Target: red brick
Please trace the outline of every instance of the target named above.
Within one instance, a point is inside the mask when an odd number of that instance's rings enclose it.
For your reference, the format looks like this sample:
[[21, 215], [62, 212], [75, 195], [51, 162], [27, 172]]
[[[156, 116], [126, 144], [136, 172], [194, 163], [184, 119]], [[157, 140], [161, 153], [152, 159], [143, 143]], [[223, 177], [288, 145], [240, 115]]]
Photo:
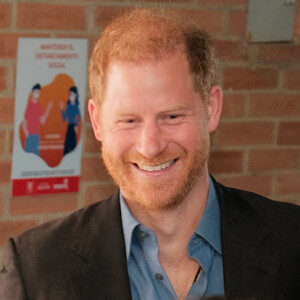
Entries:
[[296, 173], [288, 174], [282, 174], [276, 178], [275, 187], [275, 189], [276, 193], [281, 194], [300, 194], [300, 183], [299, 185], [300, 179], [300, 173], [298, 172], [294, 172]]
[[89, 186], [86, 191], [85, 196], [85, 204], [88, 205], [89, 205], [98, 201], [104, 200], [105, 199], [109, 197], [110, 195], [116, 191], [118, 187], [117, 186], [113, 184], [109, 184], [109, 185], [102, 186], [102, 185], [93, 186]]
[[107, 172], [102, 159], [97, 156], [98, 157], [87, 157], [83, 158], [82, 162], [82, 166], [81, 179], [84, 181], [104, 181], [111, 180], [111, 179]]
[[278, 135], [278, 144], [283, 145], [300, 145], [300, 122], [294, 122], [290, 121], [292, 122], [280, 122], [279, 126]]
[[234, 5], [247, 4], [249, 0], [198, 0], [197, 2], [201, 4], [206, 3], [206, 4], [210, 4], [227, 5]]
[[272, 186], [272, 179], [270, 176], [266, 176], [244, 175], [239, 175], [241, 176], [236, 176], [225, 178], [220, 178], [220, 180], [223, 184], [227, 186], [245, 190], [249, 191], [265, 196], [269, 196], [271, 192]]
[[18, 39], [21, 37], [43, 37], [45, 38], [50, 36], [46, 34], [23, 34], [5, 33], [1, 33], [0, 36], [0, 57], [2, 58], [15, 59], [17, 55]]
[[15, 59], [17, 55], [17, 47], [19, 35], [15, 34], [11, 34], [3, 33], [1, 34], [0, 35], [0, 57], [2, 58], [6, 58]]
[[6, 80], [7, 69], [4, 67], [0, 67], [0, 92], [6, 89], [7, 87], [7, 78]]
[[5, 137], [6, 133], [5, 130], [0, 129], [0, 155], [4, 153], [5, 145]]
[[3, 212], [3, 198], [1, 192], [0, 195], [0, 216]]
[[87, 125], [85, 131], [85, 135], [84, 148], [85, 152], [100, 153], [101, 145], [101, 143], [97, 140], [96, 140], [92, 127], [87, 127]]
[[14, 99], [12, 98], [0, 98], [0, 116], [1, 124], [12, 124], [14, 119]]
[[0, 28], [7, 28], [9, 27], [11, 23], [12, 13], [12, 5], [10, 4], [1, 3], [0, 6]]
[[8, 139], [9, 145], [9, 153], [13, 153], [13, 146], [14, 136], [14, 132], [12, 128], [10, 131], [9, 129], [9, 135], [8, 133], [9, 141]]
[[284, 87], [288, 89], [295, 90], [300, 90], [300, 68], [296, 68], [294, 69], [290, 69], [285, 71], [284, 74]]
[[[155, 2], [166, 3], [170, 3], [170, 0], [143, 0], [146, 2]], [[185, 3], [189, 1], [190, 0], [172, 0], [172, 3]], [[141, 2], [138, 0], [134, 0], [134, 2]]]
[[228, 20], [229, 32], [230, 34], [239, 35], [244, 35], [246, 31], [247, 15], [245, 11], [231, 11], [229, 14]]
[[102, 28], [105, 28], [112, 20], [120, 15], [126, 11], [130, 10], [127, 8], [115, 6], [100, 6], [102, 7], [97, 7], [96, 12], [96, 25]]
[[246, 49], [245, 45], [241, 42], [240, 41], [220, 40], [215, 40], [214, 43], [216, 50], [216, 54], [219, 60], [224, 61], [228, 61], [232, 60], [237, 61], [241, 60], [243, 61], [247, 59], [246, 53]]
[[287, 169], [294, 169], [298, 168], [298, 163], [300, 156], [300, 150], [290, 149], [260, 149], [258, 150], [254, 150], [250, 152], [249, 157], [249, 170], [254, 171], [278, 170]]
[[14, 237], [19, 234], [37, 225], [37, 221], [31, 220], [27, 220], [25, 221], [0, 221], [0, 245], [4, 245], [4, 244], [9, 238]]
[[11, 168], [11, 161], [0, 161], [0, 185], [2, 184], [6, 184], [10, 182]]
[[59, 212], [72, 211], [77, 209], [77, 195], [73, 194], [65, 194], [63, 195], [54, 195], [56, 196], [50, 195], [41, 196], [21, 197], [15, 197], [11, 199], [10, 204], [10, 211], [12, 215], [25, 215], [36, 214], [55, 213]]
[[257, 144], [265, 145], [273, 143], [274, 135], [274, 127], [275, 129], [274, 123], [270, 122], [236, 122], [232, 123], [225, 123], [221, 124], [218, 130], [217, 144], [220, 146], [245, 145], [259, 145]]
[[210, 153], [209, 168], [210, 172], [212, 172], [212, 174], [227, 173], [241, 172], [243, 168], [243, 152], [239, 151], [213, 151]]
[[260, 60], [267, 62], [290, 62], [299, 61], [300, 59], [300, 45], [283, 43], [284, 44], [275, 43], [277, 44], [268, 44], [258, 45], [258, 56]]
[[250, 94], [250, 100], [249, 115], [254, 116], [285, 116], [289, 117], [296, 116], [300, 116], [300, 106], [299, 95], [283, 94], [261, 94]]
[[12, 80], [13, 84], [13, 91], [16, 91], [16, 82], [17, 74], [17, 70], [16, 65], [13, 69], [13, 76]]
[[300, 34], [300, 14], [299, 12], [296, 16], [296, 17], [294, 25], [294, 34], [295, 36], [299, 36]]
[[241, 117], [244, 115], [246, 102], [246, 96], [243, 94], [235, 94], [225, 93], [224, 96], [223, 106], [222, 113], [222, 118], [230, 118]]
[[17, 24], [19, 28], [26, 29], [49, 29], [72, 30], [86, 30], [86, 21], [85, 10], [84, 6], [47, 4], [33, 3], [19, 3], [18, 8]]
[[222, 32], [223, 28], [223, 21], [222, 23], [223, 16], [223, 12], [220, 10], [183, 10], [181, 11], [183, 15], [197, 23], [198, 25], [212, 34], [214, 34]]
[[278, 78], [278, 71], [274, 69], [270, 68], [256, 67], [258, 68], [242, 67], [227, 67], [224, 71], [224, 88], [243, 89], [255, 89], [270, 88], [274, 88], [277, 86]]

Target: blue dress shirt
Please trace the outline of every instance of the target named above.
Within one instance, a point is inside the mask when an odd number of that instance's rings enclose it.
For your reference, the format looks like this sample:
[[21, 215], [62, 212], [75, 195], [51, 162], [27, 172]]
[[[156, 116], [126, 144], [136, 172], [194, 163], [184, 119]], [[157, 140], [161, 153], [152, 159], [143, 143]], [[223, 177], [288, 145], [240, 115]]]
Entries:
[[[133, 300], [137, 300], [141, 299], [148, 300], [156, 299], [173, 300], [177, 299], [176, 294], [168, 278], [159, 261], [158, 254], [159, 250], [156, 236], [154, 232], [137, 221], [131, 213], [124, 199], [121, 194], [120, 198], [122, 221], [125, 240], [128, 270], [130, 281], [131, 291]], [[207, 297], [215, 295], [224, 295], [224, 281], [220, 229], [220, 214], [218, 201], [215, 189], [212, 181], [210, 178], [209, 187], [208, 202], [200, 222], [196, 230], [193, 234], [188, 244], [188, 255], [193, 259], [197, 260], [203, 270], [199, 279], [193, 283], [186, 299], [198, 299], [201, 297]]]

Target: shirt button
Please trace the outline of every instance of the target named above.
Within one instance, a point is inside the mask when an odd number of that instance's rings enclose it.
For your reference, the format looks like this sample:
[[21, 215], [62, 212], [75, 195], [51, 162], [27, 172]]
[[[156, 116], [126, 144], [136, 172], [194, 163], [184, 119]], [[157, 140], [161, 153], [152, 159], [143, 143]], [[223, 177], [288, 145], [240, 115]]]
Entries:
[[139, 233], [138, 233], [140, 238], [144, 238], [147, 237], [147, 233], [143, 232], [144, 231], [139, 231]]
[[194, 244], [198, 244], [200, 241], [200, 239], [198, 238], [194, 239], [193, 242]]
[[159, 273], [156, 273], [155, 276], [156, 279], [159, 280], [163, 280], [163, 275]]

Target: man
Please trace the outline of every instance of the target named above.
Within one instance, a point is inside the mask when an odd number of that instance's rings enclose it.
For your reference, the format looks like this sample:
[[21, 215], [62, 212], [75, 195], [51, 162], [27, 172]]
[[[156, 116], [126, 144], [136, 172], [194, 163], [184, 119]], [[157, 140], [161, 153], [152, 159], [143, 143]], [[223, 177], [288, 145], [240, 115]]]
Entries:
[[96, 138], [102, 142], [102, 156], [108, 170], [121, 190], [108, 199], [81, 210], [64, 219], [43, 225], [9, 241], [4, 254], [0, 285], [4, 299], [194, 299], [216, 296], [224, 296], [228, 299], [298, 299], [300, 292], [298, 281], [300, 277], [299, 207], [269, 200], [254, 194], [224, 187], [209, 176], [207, 164], [209, 151], [209, 133], [217, 129], [222, 107], [222, 89], [217, 85], [216, 66], [212, 44], [208, 35], [196, 26], [169, 13], [145, 9], [138, 9], [116, 20], [106, 28], [94, 50], [90, 66], [90, 85], [93, 98], [89, 103], [89, 111]]
[[52, 102], [49, 103], [44, 114], [40, 101], [39, 103], [40, 90], [41, 88], [40, 84], [35, 84], [32, 89], [31, 97], [28, 103], [25, 113], [24, 119], [22, 123], [23, 130], [25, 134], [26, 138], [24, 150], [27, 152], [37, 154], [35, 155], [40, 156], [39, 143], [40, 145], [40, 138], [41, 124], [45, 123], [48, 117], [50, 111], [52, 107]]

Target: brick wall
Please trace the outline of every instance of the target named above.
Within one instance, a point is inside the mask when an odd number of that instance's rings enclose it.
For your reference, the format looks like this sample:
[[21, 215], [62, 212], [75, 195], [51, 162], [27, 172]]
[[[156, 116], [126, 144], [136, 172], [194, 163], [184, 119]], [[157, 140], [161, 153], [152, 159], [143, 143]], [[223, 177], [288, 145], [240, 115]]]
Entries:
[[[221, 83], [224, 88], [225, 100], [222, 121], [218, 130], [212, 137], [212, 151], [210, 165], [212, 173], [225, 184], [254, 191], [275, 199], [300, 204], [300, 4], [298, 8], [294, 31], [294, 41], [290, 43], [247, 43], [245, 37], [248, 0], [175, 0], [172, 5], [194, 20], [213, 34], [217, 51], [221, 64]], [[115, 188], [106, 173], [103, 164], [99, 159], [99, 145], [94, 139], [88, 116], [84, 124], [85, 136], [82, 163], [82, 173], [79, 193], [64, 195], [10, 198], [10, 180], [13, 131], [17, 41], [19, 37], [48, 37], [89, 38], [90, 49], [109, 19], [123, 10], [133, 6], [138, 2], [131, 0], [111, 0], [106, 1], [94, 0], [43, 0], [33, 1], [1, 0], [0, 7], [0, 257], [2, 247], [6, 239], [47, 220], [63, 216], [83, 206], [101, 199], [110, 194]], [[155, 5], [167, 6], [168, 1], [144, 1], [144, 5]]]

